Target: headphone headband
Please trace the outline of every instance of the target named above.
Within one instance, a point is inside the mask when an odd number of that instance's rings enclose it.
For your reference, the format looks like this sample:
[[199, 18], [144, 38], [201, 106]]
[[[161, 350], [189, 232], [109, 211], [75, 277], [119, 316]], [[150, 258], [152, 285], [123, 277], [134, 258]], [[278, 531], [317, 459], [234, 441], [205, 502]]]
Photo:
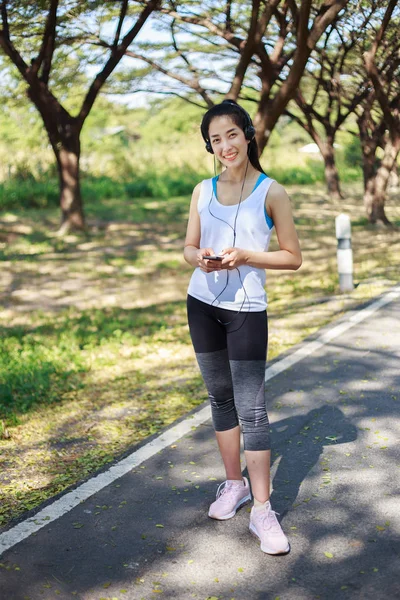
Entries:
[[223, 100], [221, 104], [228, 104], [240, 110], [244, 115], [247, 121], [247, 126], [252, 126], [252, 123], [251, 118], [248, 112], [241, 106], [234, 101], [233, 101], [229, 99], [225, 99], [227, 100]]

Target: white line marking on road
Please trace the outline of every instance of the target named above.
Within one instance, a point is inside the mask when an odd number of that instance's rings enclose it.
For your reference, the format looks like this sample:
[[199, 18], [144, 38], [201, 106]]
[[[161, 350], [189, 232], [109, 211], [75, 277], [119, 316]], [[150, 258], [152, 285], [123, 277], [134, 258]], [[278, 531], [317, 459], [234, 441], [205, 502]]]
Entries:
[[331, 341], [356, 325], [369, 317], [385, 305], [400, 297], [400, 286], [397, 286], [389, 292], [367, 307], [352, 314], [347, 320], [328, 330], [322, 334], [315, 340], [304, 344], [300, 348], [281, 360], [275, 363], [266, 369], [265, 380], [267, 382], [278, 374], [286, 370], [306, 357], [309, 356]]
[[[67, 513], [91, 496], [101, 490], [191, 431], [211, 418], [211, 411], [209, 405], [187, 418], [137, 450], [104, 472], [94, 477], [47, 506], [31, 517], [0, 534], [0, 555], [53, 521]], [[400, 285], [364, 309], [352, 314], [347, 321], [343, 322], [322, 334], [317, 340], [308, 342], [288, 356], [278, 361], [266, 370], [265, 381], [269, 380], [315, 352], [335, 338], [373, 314], [387, 304], [400, 297]]]
[[87, 481], [44, 508], [32, 517], [18, 524], [0, 535], [0, 555], [13, 546], [37, 531], [41, 528], [65, 514], [94, 494], [112, 483], [157, 453], [196, 428], [210, 418], [210, 408], [206, 407], [195, 413], [140, 448], [105, 471]]

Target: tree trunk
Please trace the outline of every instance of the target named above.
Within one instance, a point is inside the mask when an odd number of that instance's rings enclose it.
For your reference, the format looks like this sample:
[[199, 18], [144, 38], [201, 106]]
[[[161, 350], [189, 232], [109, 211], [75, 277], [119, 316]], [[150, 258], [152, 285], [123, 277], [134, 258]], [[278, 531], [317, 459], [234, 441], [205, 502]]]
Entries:
[[329, 195], [334, 200], [340, 200], [344, 198], [341, 191], [339, 175], [336, 165], [334, 143], [334, 133], [328, 133], [326, 140], [321, 139], [311, 121], [307, 130], [316, 144], [317, 144], [324, 161], [324, 167], [325, 179]]
[[366, 192], [371, 180], [375, 177], [376, 151], [379, 141], [377, 133], [377, 128], [375, 123], [371, 117], [371, 103], [369, 102], [364, 108], [362, 115], [358, 117], [357, 122], [361, 144], [363, 177], [364, 183], [364, 192]]
[[371, 180], [364, 194], [364, 204], [368, 220], [370, 223], [375, 224], [381, 223], [388, 227], [392, 227], [391, 223], [387, 217], [385, 211], [386, 192], [381, 187], [378, 189], [376, 178], [375, 180]]
[[363, 161], [362, 166], [363, 170], [364, 188], [366, 190], [370, 184], [371, 181], [374, 180], [378, 166], [378, 161], [376, 155], [377, 144], [365, 140], [364, 143], [362, 139], [362, 146], [363, 154], [362, 159]]
[[85, 220], [84, 216], [80, 185], [80, 168], [79, 164], [81, 151], [80, 144], [80, 131], [73, 119], [69, 117], [67, 120], [63, 119], [57, 125], [56, 131], [51, 124], [45, 122], [46, 127], [57, 161], [60, 189], [60, 197], [61, 219], [59, 234], [61, 235], [71, 230], [85, 230]]
[[398, 190], [400, 186], [399, 187], [400, 180], [398, 170], [398, 164], [396, 160], [389, 179], [388, 189], [396, 190], [397, 191]]
[[385, 201], [385, 195], [378, 195], [376, 186], [377, 176], [380, 166], [376, 156], [376, 151], [379, 145], [383, 143], [384, 130], [379, 132], [380, 127], [372, 120], [370, 107], [367, 107], [364, 111], [363, 115], [357, 119], [360, 136], [362, 152], [362, 162], [364, 186], [364, 194], [363, 201], [367, 217], [370, 223], [374, 223], [381, 222], [388, 226], [389, 222], [386, 216], [384, 207]]
[[343, 197], [340, 186], [339, 174], [337, 168], [335, 159], [334, 142], [333, 138], [328, 137], [320, 149], [325, 163], [325, 177], [329, 195], [332, 199], [339, 200], [343, 199]]
[[85, 222], [80, 187], [80, 179], [79, 162], [81, 150], [80, 145], [80, 137], [81, 127], [76, 119], [68, 113], [45, 86], [39, 83], [28, 88], [28, 95], [40, 113], [57, 161], [60, 189], [60, 205], [62, 213], [59, 234], [63, 234], [72, 229], [79, 230], [85, 230]]
[[392, 226], [385, 213], [385, 208], [386, 194], [391, 172], [395, 165], [400, 149], [400, 134], [393, 139], [389, 136], [384, 147], [384, 156], [374, 178], [370, 178], [365, 190], [364, 197], [364, 204], [369, 222], [374, 223], [380, 222], [387, 226]]
[[[80, 171], [79, 166], [80, 152], [80, 148], [74, 150], [63, 147], [58, 152], [57, 159], [60, 187], [60, 206], [62, 212], [60, 234], [72, 229], [85, 230], [85, 223], [80, 186]], [[77, 140], [78, 144], [79, 147], [79, 140]]]
[[256, 139], [260, 157], [268, 143], [273, 129], [276, 124], [276, 121], [273, 121], [269, 116], [268, 107], [271, 103], [267, 101], [263, 102], [263, 99], [261, 99], [258, 109], [253, 121], [256, 131]]
[[257, 112], [253, 120], [256, 131], [256, 139], [260, 157], [268, 143], [272, 130], [272, 128], [268, 130], [267, 118], [269, 111], [270, 102], [269, 97], [271, 89], [271, 85], [268, 79], [261, 76], [261, 90], [260, 99]]
[[376, 218], [374, 206], [376, 173], [376, 163], [375, 152], [372, 153], [370, 148], [363, 146], [363, 168], [364, 190], [364, 196], [363, 200], [368, 220], [375, 223], [376, 222]]
[[341, 191], [338, 171], [335, 162], [334, 157], [331, 157], [327, 160], [325, 160], [325, 177], [329, 194], [332, 199], [338, 200], [343, 199], [343, 195]]
[[296, 98], [296, 102], [300, 109], [306, 117], [306, 121], [299, 118], [288, 111], [286, 113], [297, 122], [311, 137], [319, 149], [324, 161], [325, 179], [330, 197], [334, 200], [340, 200], [344, 198], [341, 192], [339, 175], [336, 164], [334, 143], [336, 131], [330, 125], [328, 121], [324, 120], [322, 124], [326, 132], [326, 140], [322, 139], [315, 127], [311, 112], [308, 106], [302, 102], [300, 98]]

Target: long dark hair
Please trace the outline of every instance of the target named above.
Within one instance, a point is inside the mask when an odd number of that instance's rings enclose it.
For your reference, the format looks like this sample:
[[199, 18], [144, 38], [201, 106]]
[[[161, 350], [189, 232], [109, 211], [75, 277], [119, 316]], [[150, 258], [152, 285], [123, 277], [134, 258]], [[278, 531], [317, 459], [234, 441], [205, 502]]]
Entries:
[[[226, 116], [230, 117], [235, 124], [246, 134], [246, 130], [248, 131], [249, 127], [253, 128], [253, 123], [247, 111], [233, 100], [224, 100], [222, 103], [215, 105], [204, 114], [201, 124], [201, 133], [205, 142], [211, 146], [209, 135], [209, 127], [211, 122], [215, 117]], [[248, 153], [249, 161], [255, 169], [263, 173], [265, 173], [259, 162], [259, 157], [258, 146], [254, 135], [250, 140], [248, 146]]]

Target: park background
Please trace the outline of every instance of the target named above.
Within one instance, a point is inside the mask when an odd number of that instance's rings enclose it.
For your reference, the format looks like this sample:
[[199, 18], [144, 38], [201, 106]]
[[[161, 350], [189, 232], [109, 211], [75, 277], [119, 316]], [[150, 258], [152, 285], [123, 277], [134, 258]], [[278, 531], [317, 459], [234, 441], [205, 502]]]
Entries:
[[[199, 122], [206, 108], [228, 96], [236, 99], [255, 117], [265, 170], [289, 191], [303, 253], [303, 266], [299, 272], [268, 272], [267, 284], [270, 324], [269, 359], [274, 358], [347, 310], [398, 283], [400, 206], [397, 168], [400, 145], [398, 23], [399, 3], [344, 1], [318, 2], [158, 3], [118, 2], [108, 5], [89, 2], [4, 3], [1, 29], [0, 202], [1, 307], [0, 318], [0, 526], [4, 526], [91, 474], [204, 401], [206, 395], [192, 352], [185, 316], [185, 298], [190, 269], [183, 260], [182, 249], [191, 190], [200, 179], [214, 175], [214, 164], [199, 134]], [[352, 219], [355, 291], [339, 294], [334, 219], [342, 211]], [[99, 87], [70, 148], [68, 136], [100, 72], [121, 47], [120, 61]], [[142, 31], [124, 48], [124, 40], [151, 3], [151, 10]], [[278, 116], [272, 125], [264, 121], [275, 111]], [[69, 170], [78, 157], [81, 171]], [[313, 153], [302, 151], [313, 142]], [[323, 19], [319, 38], [314, 34]], [[294, 87], [285, 92], [288, 80]]]

